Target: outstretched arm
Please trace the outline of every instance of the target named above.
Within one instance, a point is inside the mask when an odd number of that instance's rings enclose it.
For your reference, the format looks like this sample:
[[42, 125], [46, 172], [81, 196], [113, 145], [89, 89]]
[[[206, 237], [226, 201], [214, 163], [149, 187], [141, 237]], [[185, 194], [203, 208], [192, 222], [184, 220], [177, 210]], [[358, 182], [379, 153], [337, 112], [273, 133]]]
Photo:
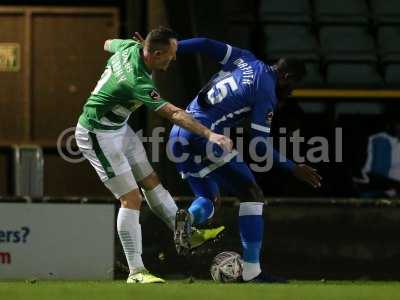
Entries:
[[204, 54], [214, 59], [218, 62], [222, 64], [226, 64], [233, 54], [240, 51], [240, 49], [236, 48], [222, 42], [206, 38], [191, 38], [193, 39], [182, 40], [178, 42], [178, 47], [177, 54], [195, 53]]
[[177, 107], [170, 103], [164, 105], [159, 109], [155, 111], [163, 117], [180, 126], [196, 134], [204, 137], [208, 139], [209, 141], [218, 145], [225, 150], [229, 152], [232, 150], [233, 142], [227, 137], [223, 135], [217, 134], [213, 132], [209, 129], [194, 119], [191, 115], [187, 113], [183, 110]]
[[257, 101], [252, 109], [251, 132], [252, 138], [261, 138], [263, 142], [257, 142], [255, 151], [259, 157], [263, 157], [272, 151], [272, 157], [274, 165], [291, 173], [298, 179], [307, 183], [316, 188], [321, 186], [322, 177], [318, 174], [316, 170], [304, 164], [297, 164], [283, 156], [278, 151], [274, 149], [272, 143], [268, 143], [268, 140], [270, 132], [270, 121], [267, 121], [268, 113], [272, 111], [272, 108], [268, 109], [266, 105], [266, 99], [261, 99], [264, 101]]

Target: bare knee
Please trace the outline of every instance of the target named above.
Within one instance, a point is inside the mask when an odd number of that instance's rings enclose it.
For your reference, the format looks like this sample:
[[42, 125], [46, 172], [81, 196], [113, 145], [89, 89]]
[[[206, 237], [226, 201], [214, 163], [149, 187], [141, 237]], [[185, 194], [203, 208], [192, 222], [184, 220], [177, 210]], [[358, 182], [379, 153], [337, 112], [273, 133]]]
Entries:
[[152, 173], [137, 183], [142, 188], [146, 190], [151, 190], [153, 189], [160, 184], [160, 181], [156, 173], [153, 171]]
[[140, 210], [142, 198], [141, 200], [141, 196], [142, 197], [139, 191], [137, 188], [120, 197], [121, 207], [126, 208], [137, 210]]

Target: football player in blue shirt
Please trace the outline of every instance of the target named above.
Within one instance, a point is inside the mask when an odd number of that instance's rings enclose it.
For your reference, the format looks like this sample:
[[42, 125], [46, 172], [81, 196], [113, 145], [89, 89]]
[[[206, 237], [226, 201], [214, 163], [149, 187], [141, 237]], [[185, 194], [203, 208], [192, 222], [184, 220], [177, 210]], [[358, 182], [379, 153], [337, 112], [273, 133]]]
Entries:
[[[254, 150], [259, 157], [265, 157], [265, 153], [272, 153], [273, 163], [303, 181], [316, 188], [320, 186], [321, 179], [316, 170], [306, 165], [299, 165], [287, 159], [269, 147], [266, 142], [270, 132], [271, 118], [278, 101], [276, 89], [289, 91], [305, 74], [304, 64], [296, 59], [281, 59], [274, 65], [270, 66], [257, 59], [250, 51], [233, 47], [221, 42], [205, 38], [194, 38], [178, 42], [178, 54], [198, 53], [207, 55], [221, 64], [221, 69], [202, 89], [186, 109], [194, 118], [215, 132], [222, 133], [225, 128], [235, 127], [241, 119], [248, 117], [251, 121], [251, 136], [259, 139]], [[190, 248], [191, 226], [202, 224], [213, 216], [215, 203], [219, 196], [219, 188], [229, 191], [240, 199], [239, 220], [240, 234], [243, 250], [243, 282], [275, 282], [280, 280], [261, 271], [260, 262], [260, 253], [263, 236], [263, 216], [264, 196], [247, 164], [240, 159], [237, 150], [226, 154], [216, 145], [210, 145], [206, 139], [175, 125], [170, 132], [170, 150], [177, 160], [177, 168], [183, 178], [186, 179], [196, 197], [187, 211], [182, 209], [177, 212], [174, 239], [178, 253], [185, 254]]]

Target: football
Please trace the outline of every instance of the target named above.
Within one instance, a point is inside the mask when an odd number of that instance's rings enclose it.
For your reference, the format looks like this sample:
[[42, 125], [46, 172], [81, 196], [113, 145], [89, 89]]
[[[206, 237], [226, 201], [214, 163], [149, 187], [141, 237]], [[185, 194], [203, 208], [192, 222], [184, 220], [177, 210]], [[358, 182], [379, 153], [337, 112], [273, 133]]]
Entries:
[[220, 253], [214, 257], [210, 270], [211, 275], [214, 281], [224, 283], [232, 282], [236, 282], [240, 280], [242, 274], [243, 266], [243, 262], [240, 255], [238, 253], [231, 251], [226, 251]]

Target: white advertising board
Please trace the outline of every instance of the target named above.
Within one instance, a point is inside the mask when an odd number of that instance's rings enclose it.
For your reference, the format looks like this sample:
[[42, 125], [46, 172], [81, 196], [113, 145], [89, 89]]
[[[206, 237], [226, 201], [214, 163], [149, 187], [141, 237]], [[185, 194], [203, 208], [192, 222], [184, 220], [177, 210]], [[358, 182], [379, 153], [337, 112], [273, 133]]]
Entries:
[[0, 203], [0, 279], [27, 279], [31, 278], [54, 279], [109, 279], [113, 278], [114, 252], [114, 206], [110, 204], [55, 204], [33, 203]]

